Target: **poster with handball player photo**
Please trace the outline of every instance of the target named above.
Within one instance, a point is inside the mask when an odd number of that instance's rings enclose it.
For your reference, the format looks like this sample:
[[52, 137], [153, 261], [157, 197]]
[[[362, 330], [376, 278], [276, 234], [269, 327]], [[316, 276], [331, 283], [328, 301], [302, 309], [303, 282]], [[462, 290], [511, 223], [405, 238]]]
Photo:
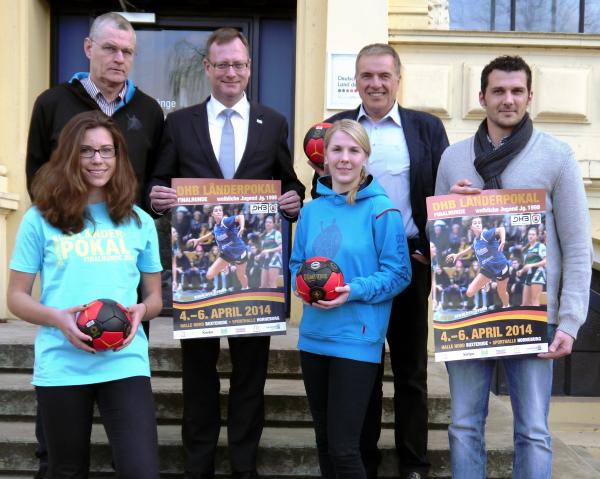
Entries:
[[436, 361], [445, 361], [506, 356], [547, 352], [546, 257], [546, 242], [545, 219], [546, 198], [544, 190], [485, 190], [479, 195], [447, 195], [427, 198], [428, 224], [432, 264], [432, 310]]
[[173, 208], [171, 233], [174, 339], [250, 335], [265, 335], [284, 334], [286, 330], [282, 248], [287, 239], [283, 237], [277, 199], [280, 195], [280, 181], [248, 180], [185, 179], [172, 179], [172, 187], [177, 190], [178, 206]]

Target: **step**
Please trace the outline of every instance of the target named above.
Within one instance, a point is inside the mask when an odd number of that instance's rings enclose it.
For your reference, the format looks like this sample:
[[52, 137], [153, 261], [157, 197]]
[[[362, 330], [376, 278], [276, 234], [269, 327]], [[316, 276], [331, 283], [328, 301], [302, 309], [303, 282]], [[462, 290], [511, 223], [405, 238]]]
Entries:
[[[299, 380], [268, 378], [265, 389], [265, 398], [266, 420], [268, 425], [283, 424], [290, 426], [311, 425], [311, 420], [303, 382]], [[0, 373], [0, 418], [16, 418], [21, 420], [34, 418], [35, 413], [35, 393], [31, 382], [31, 373]], [[166, 377], [153, 377], [152, 382], [158, 419], [159, 423], [180, 422], [182, 406], [181, 383], [180, 378]], [[430, 428], [445, 428], [449, 422], [449, 399], [447, 395], [431, 394], [429, 398]], [[384, 427], [393, 427], [393, 385], [385, 381], [382, 420]], [[224, 417], [226, 408], [228, 389], [228, 379], [221, 380], [222, 388], [222, 412]]]
[[[18, 320], [10, 320], [5, 323], [0, 323], [0, 370], [21, 371], [27, 371], [33, 369], [33, 347], [37, 326]], [[180, 375], [181, 371], [180, 342], [172, 338], [172, 319], [165, 317], [161, 317], [151, 321], [150, 336], [150, 362], [153, 375]], [[272, 336], [270, 349], [269, 376], [294, 377], [299, 377], [301, 373], [299, 354], [296, 347], [298, 338], [298, 328], [290, 327], [285, 335]], [[227, 339], [222, 339], [218, 367], [222, 374], [227, 375], [231, 370]], [[392, 376], [388, 359], [385, 371], [386, 377]]]
[[[9, 320], [5, 323], [0, 323], [0, 371], [6, 370], [16, 372], [30, 371], [33, 367], [33, 344], [37, 327], [24, 321], [14, 320]], [[151, 368], [154, 376], [171, 375], [181, 375], [181, 363], [179, 341], [172, 338], [172, 318], [161, 317], [151, 321], [150, 340], [150, 354]], [[286, 335], [276, 335], [271, 338], [269, 369], [269, 376], [292, 377], [300, 377], [301, 373], [299, 354], [296, 347], [298, 338], [298, 327], [289, 327]], [[429, 383], [429, 389], [435, 391], [439, 387], [443, 394], [447, 393], [447, 379], [444, 366], [440, 363], [429, 362], [429, 369], [432, 373]], [[221, 339], [221, 352], [218, 365], [220, 372], [226, 375], [231, 371], [229, 356], [228, 344], [226, 339]], [[389, 380], [392, 376], [389, 360], [389, 355], [386, 354], [385, 365], [385, 378]]]
[[[259, 474], [265, 477], [281, 476], [286, 477], [319, 477], [319, 472], [313, 430], [308, 428], [264, 428], [258, 459]], [[12, 473], [21, 473], [35, 470], [36, 462], [33, 453], [33, 424], [20, 422], [0, 422], [0, 469]], [[180, 427], [172, 425], [160, 425], [159, 430], [159, 447], [161, 475], [181, 475], [182, 451], [180, 440]], [[506, 478], [511, 476], [505, 465], [510, 464], [511, 446], [503, 435], [491, 434], [486, 438], [493, 452], [490, 456], [489, 478]], [[433, 472], [432, 477], [449, 477], [448, 441], [446, 431], [430, 431], [429, 448]], [[101, 425], [94, 425], [92, 433], [92, 462], [91, 469], [96, 472], [110, 472], [110, 453], [105, 435]], [[379, 473], [380, 477], [397, 477], [397, 469], [393, 443], [393, 431], [384, 429], [380, 442], [382, 454], [382, 462]], [[230, 473], [226, 458], [226, 429], [222, 428], [216, 462], [216, 470], [218, 475]]]

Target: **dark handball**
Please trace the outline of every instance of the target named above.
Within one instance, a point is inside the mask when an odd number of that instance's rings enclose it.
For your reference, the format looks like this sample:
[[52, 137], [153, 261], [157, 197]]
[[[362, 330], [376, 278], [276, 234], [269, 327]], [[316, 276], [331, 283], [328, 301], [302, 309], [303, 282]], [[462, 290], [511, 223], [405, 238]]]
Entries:
[[308, 130], [304, 138], [304, 151], [309, 160], [318, 167], [322, 167], [324, 162], [324, 137], [327, 130], [332, 124], [326, 122], [322, 122], [314, 125]]
[[320, 300], [325, 300], [329, 301], [338, 297], [340, 293], [336, 292], [334, 288], [344, 285], [344, 277], [338, 265], [330, 259], [323, 257], [313, 257], [306, 260], [299, 270], [296, 276], [296, 286], [298, 294], [302, 297], [304, 301], [311, 303]]
[[80, 312], [77, 318], [77, 325], [82, 332], [88, 335], [92, 338], [91, 345], [96, 351], [103, 351], [109, 349], [113, 349], [120, 346], [131, 331], [131, 318], [126, 308], [120, 304], [110, 299], [98, 299], [88, 304], [86, 308]]

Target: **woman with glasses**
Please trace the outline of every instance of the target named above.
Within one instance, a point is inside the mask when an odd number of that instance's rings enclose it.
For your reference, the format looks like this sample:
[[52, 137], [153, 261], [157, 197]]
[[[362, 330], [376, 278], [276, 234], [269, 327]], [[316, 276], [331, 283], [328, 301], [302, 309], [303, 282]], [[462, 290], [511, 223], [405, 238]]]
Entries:
[[[113, 121], [97, 110], [75, 115], [64, 127], [49, 162], [45, 163], [34, 178], [32, 186], [35, 200], [21, 222], [11, 262], [7, 305], [17, 317], [39, 326], [35, 344], [35, 362], [33, 378], [49, 453], [48, 476], [54, 478], [82, 478], [88, 476], [93, 407], [97, 403], [112, 450], [113, 461], [118, 477], [158, 479], [157, 433], [148, 357], [148, 342], [140, 324], [141, 320], [154, 318], [161, 311], [160, 264], [156, 231], [152, 219], [135, 205], [136, 179], [128, 159], [124, 139]], [[98, 298], [109, 298], [127, 306], [132, 320], [131, 331], [121, 346], [112, 351], [96, 352], [90, 345], [91, 338], [79, 330], [76, 324], [76, 316], [89, 303]], [[32, 296], [33, 281], [39, 272], [41, 283], [40, 301]], [[141, 277], [143, 302], [138, 303], [136, 290]]]

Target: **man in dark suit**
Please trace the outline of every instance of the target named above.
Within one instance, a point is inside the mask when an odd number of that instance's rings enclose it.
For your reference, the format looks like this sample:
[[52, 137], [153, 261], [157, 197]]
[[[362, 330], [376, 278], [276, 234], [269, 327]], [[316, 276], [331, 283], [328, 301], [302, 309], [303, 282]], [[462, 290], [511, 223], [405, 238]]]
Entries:
[[[345, 118], [357, 120], [364, 126], [369, 134], [372, 150], [368, 165], [369, 172], [375, 176], [402, 213], [411, 256], [412, 283], [394, 299], [387, 336], [394, 379], [395, 439], [401, 478], [417, 479], [426, 477], [429, 469], [427, 454], [428, 418], [427, 401], [427, 361], [428, 305], [431, 283], [429, 243], [426, 236], [426, 197], [434, 194], [434, 184], [441, 155], [449, 143], [443, 126], [438, 118], [427, 113], [402, 108], [396, 101], [400, 78], [400, 60], [396, 51], [387, 44], [371, 44], [359, 51], [356, 62], [356, 84], [362, 103], [357, 109], [340, 112], [325, 121], [332, 122]], [[376, 477], [380, 456], [377, 445], [381, 429], [383, 363], [380, 369], [380, 379], [375, 386], [365, 421], [361, 441], [361, 451], [367, 475], [370, 479]]]
[[[292, 220], [298, 216], [305, 188], [296, 177], [287, 143], [287, 122], [283, 116], [271, 109], [248, 101], [244, 93], [250, 76], [250, 60], [247, 40], [235, 29], [223, 28], [214, 32], [207, 41], [207, 57], [204, 61], [205, 70], [211, 86], [211, 96], [205, 102], [168, 115], [157, 164], [151, 180], [150, 200], [152, 209], [159, 213], [176, 205], [176, 192], [168, 186], [172, 177], [256, 179], [281, 179], [283, 195], [278, 200], [283, 215]], [[219, 395], [219, 380], [216, 368], [220, 347], [219, 338], [182, 339], [183, 421], [182, 433], [185, 456], [185, 478], [214, 478], [214, 460], [220, 428]], [[266, 336], [229, 338], [232, 367], [227, 418], [229, 451], [233, 477], [243, 479], [256, 477], [256, 455], [264, 421], [264, 387], [267, 371], [270, 338]]]

